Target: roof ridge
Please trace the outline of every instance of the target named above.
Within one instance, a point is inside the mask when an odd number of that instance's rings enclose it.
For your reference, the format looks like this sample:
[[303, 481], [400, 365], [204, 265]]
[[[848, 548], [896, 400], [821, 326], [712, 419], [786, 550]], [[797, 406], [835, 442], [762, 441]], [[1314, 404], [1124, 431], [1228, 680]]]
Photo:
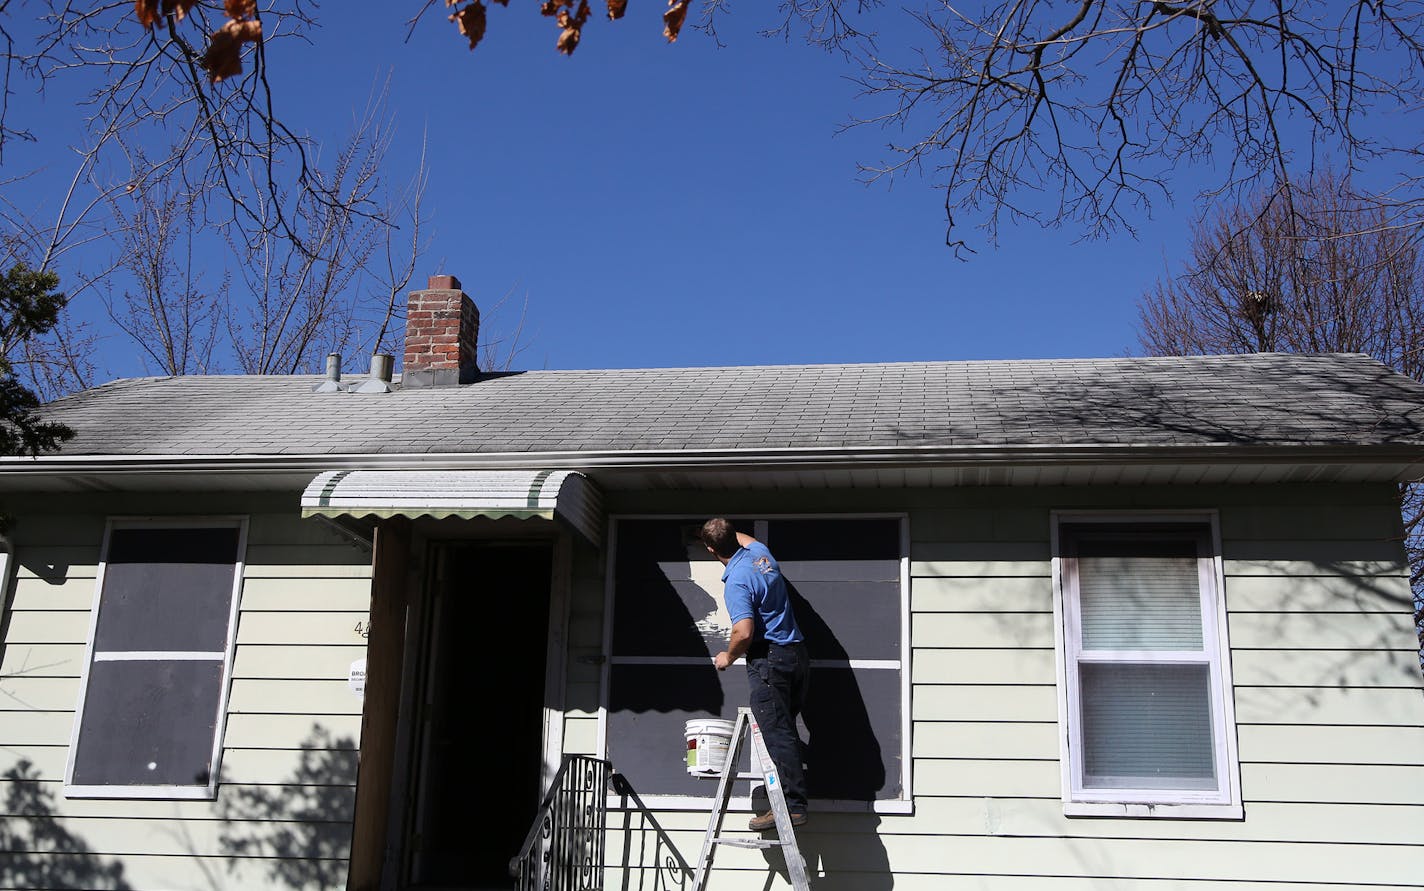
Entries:
[[[1126, 363], [1170, 364], [1220, 361], [1245, 362], [1284, 358], [1289, 359], [1339, 358], [1377, 360], [1363, 352], [1258, 352], [1250, 353], [1202, 354], [1176, 356], [1049, 357], [841, 362], [774, 363], [731, 365], [636, 366], [562, 369], [554, 368], [479, 372], [481, 378], [521, 375], [640, 373], [662, 374], [673, 372], [744, 372], [825, 369], [922, 368], [945, 367], [1100, 365]], [[116, 385], [176, 381], [243, 380], [254, 381], [283, 380], [318, 380], [325, 376], [318, 373], [271, 374], [219, 374], [153, 375], [116, 378], [81, 392], [88, 392]], [[368, 375], [358, 373], [345, 375], [362, 380]]]

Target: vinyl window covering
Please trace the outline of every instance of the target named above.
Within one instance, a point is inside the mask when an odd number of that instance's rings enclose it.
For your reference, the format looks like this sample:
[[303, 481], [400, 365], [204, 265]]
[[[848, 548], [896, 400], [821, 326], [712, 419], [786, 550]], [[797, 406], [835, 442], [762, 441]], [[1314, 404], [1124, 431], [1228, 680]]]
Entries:
[[215, 792], [240, 584], [245, 524], [239, 520], [198, 521], [113, 521], [108, 531], [99, 575], [89, 650], [66, 773], [66, 795], [72, 797], [211, 798]]
[[1067, 734], [1071, 765], [1067, 800], [1081, 802], [1171, 804], [1228, 804], [1235, 793], [1228, 777], [1224, 699], [1229, 688], [1215, 635], [1219, 601], [1209, 527], [1198, 524], [1125, 525], [1083, 523], [1060, 526], [1069, 710]]
[[[906, 545], [901, 516], [731, 516], [736, 527], [766, 543], [780, 564], [812, 662], [809, 698], [802, 713], [803, 737], [817, 740], [806, 752], [808, 792], [818, 807], [861, 809], [910, 801], [904, 725], [908, 706], [904, 636]], [[609, 667], [603, 752], [639, 793], [662, 806], [705, 808], [717, 783], [688, 775], [680, 744], [687, 720], [734, 719], [737, 708], [747, 704], [746, 667], [739, 663], [723, 673], [714, 670], [712, 656], [726, 648], [730, 624], [723, 603], [722, 567], [696, 538], [703, 518], [623, 517], [616, 520], [610, 581]]]

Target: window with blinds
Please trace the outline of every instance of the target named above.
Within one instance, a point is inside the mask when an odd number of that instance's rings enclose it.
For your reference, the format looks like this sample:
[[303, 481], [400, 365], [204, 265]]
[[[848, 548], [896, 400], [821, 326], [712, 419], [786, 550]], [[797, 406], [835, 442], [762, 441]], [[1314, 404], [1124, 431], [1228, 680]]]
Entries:
[[1169, 816], [1236, 816], [1240, 814], [1229, 669], [1221, 655], [1225, 650], [1224, 608], [1211, 516], [1184, 520], [1058, 517], [1055, 572], [1063, 629], [1065, 807], [1068, 813]]

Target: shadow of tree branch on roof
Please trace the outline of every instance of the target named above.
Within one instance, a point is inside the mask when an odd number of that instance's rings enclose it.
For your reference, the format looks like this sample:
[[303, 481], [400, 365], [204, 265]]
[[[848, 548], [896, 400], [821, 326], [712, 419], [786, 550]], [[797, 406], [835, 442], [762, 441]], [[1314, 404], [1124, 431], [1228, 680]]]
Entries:
[[3, 815], [0, 819], [0, 887], [18, 889], [79, 889], [98, 891], [125, 891], [132, 887], [125, 881], [123, 864], [91, 851], [85, 841], [64, 827], [57, 813], [53, 794], [44, 788], [38, 771], [28, 760], [23, 760], [1, 775], [7, 786]]
[[[912, 413], [891, 426], [893, 439], [922, 446], [1003, 446], [1202, 447], [1235, 446], [1245, 449], [1235, 455], [1223, 452], [1221, 465], [1250, 456], [1252, 447], [1329, 447], [1358, 450], [1362, 457], [1375, 447], [1418, 445], [1424, 435], [1424, 405], [1418, 383], [1354, 356], [1318, 356], [1305, 363], [1270, 356], [1234, 357], [1229, 375], [1211, 372], [1211, 358], [1118, 360], [1108, 363], [1017, 363], [1015, 368], [988, 363], [965, 366], [965, 380], [936, 419]], [[1417, 685], [1424, 662], [1424, 485], [1401, 486], [1405, 527], [1388, 541], [1401, 542], [1413, 568], [1413, 592], [1398, 584], [1398, 570], [1366, 573], [1336, 555], [1306, 556], [1315, 566], [1312, 575], [1349, 578], [1327, 601], [1314, 606], [1312, 622], [1328, 634], [1333, 613], [1406, 611], [1414, 616], [1418, 666], [1391, 666], [1392, 684]], [[1302, 467], [1286, 471], [1283, 480], [1316, 483], [1349, 480], [1345, 463], [1320, 461], [1301, 452]], [[1349, 648], [1400, 649], [1404, 639], [1392, 622], [1373, 641], [1352, 642]], [[1342, 666], [1336, 662], [1321, 661], [1319, 683], [1331, 687]], [[1007, 475], [989, 467], [975, 470], [985, 484], [1008, 483]], [[1163, 373], [1162, 364], [1178, 363], [1177, 373]]]
[[1183, 362], [1181, 374], [1146, 373], [1150, 366], [1179, 360], [1146, 359], [1097, 364], [1024, 363], [1013, 382], [994, 378], [990, 368], [966, 369], [967, 386], [946, 403], [937, 419], [908, 418], [891, 426], [895, 437], [906, 444], [1103, 445], [1323, 445], [1362, 446], [1393, 443], [1424, 436], [1424, 407], [1418, 401], [1418, 385], [1384, 368], [1361, 367], [1358, 359], [1322, 359], [1311, 364], [1257, 362], [1252, 368], [1237, 360], [1239, 387], [1228, 386], [1224, 376], [1190, 372], [1196, 366]]

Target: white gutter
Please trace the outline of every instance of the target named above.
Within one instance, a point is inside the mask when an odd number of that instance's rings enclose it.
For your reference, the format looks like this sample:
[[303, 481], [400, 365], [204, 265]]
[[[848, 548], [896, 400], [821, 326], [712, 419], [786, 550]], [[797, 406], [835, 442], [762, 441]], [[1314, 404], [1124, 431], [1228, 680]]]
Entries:
[[268, 455], [48, 455], [40, 457], [0, 457], [0, 478], [53, 474], [118, 474], [319, 472], [324, 470], [404, 468], [477, 470], [515, 468], [660, 470], [665, 469], [812, 469], [926, 466], [1001, 466], [1055, 464], [1164, 464], [1234, 463], [1245, 464], [1372, 464], [1399, 463], [1416, 466], [1424, 474], [1424, 444], [1258, 446], [1224, 443], [1208, 445], [1169, 446], [1149, 445], [996, 445], [772, 448], [766, 449], [587, 451]]

